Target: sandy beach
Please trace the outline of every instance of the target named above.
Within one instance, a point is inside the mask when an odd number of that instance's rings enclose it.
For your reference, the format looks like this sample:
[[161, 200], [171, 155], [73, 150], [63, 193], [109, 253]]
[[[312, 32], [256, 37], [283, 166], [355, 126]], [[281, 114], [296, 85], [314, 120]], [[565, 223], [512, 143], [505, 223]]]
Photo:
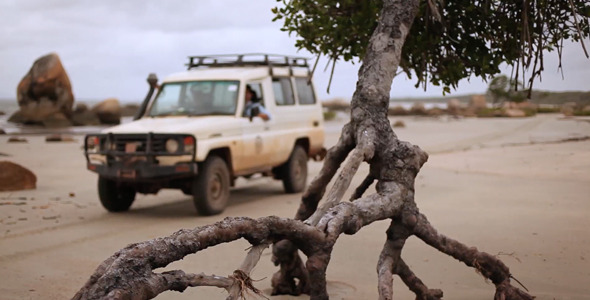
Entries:
[[[504, 118], [468, 119], [401, 117], [391, 120], [403, 120], [407, 127], [394, 129], [399, 138], [419, 146], [431, 155], [416, 179], [416, 202], [439, 232], [501, 258], [509, 267], [512, 273], [538, 300], [590, 299], [590, 118], [564, 118], [559, 114], [547, 114], [529, 118], [509, 119]], [[197, 217], [190, 198], [179, 191], [163, 191], [156, 195], [139, 195], [130, 211], [122, 214], [107, 213], [100, 205], [96, 189], [97, 176], [86, 170], [82, 151], [83, 135], [74, 131], [74, 142], [46, 143], [44, 134], [21, 135], [28, 143], [6, 143], [10, 135], [0, 135], [0, 160], [8, 160], [25, 166], [37, 174], [37, 189], [0, 193], [0, 299], [70, 299], [85, 282], [99, 264], [119, 249], [129, 244], [168, 235], [182, 228], [192, 228], [212, 223], [229, 216], [261, 217], [270, 215], [293, 217], [298, 206], [300, 194], [285, 195], [280, 182], [267, 179], [250, 181], [240, 180], [232, 192], [229, 206], [223, 214], [211, 217]], [[389, 222], [383, 221], [366, 227], [353, 236], [342, 236], [336, 245], [328, 271], [328, 286], [331, 299], [377, 299], [375, 268]], [[494, 287], [472, 269], [431, 248], [416, 238], [410, 238], [401, 255], [427, 286], [444, 290], [444, 299], [493, 299]], [[246, 241], [237, 241], [200, 252], [171, 265], [165, 269], [182, 269], [188, 272], [227, 275], [240, 265], [249, 245]], [[226, 293], [219, 288], [190, 288], [183, 293], [169, 292], [160, 295], [156, 299], [225, 299]], [[271, 276], [277, 270], [270, 261], [268, 250], [252, 275], [257, 287], [269, 294]], [[326, 122], [327, 146], [334, 145], [346, 118]], [[399, 299], [415, 299], [397, 276], [394, 280], [394, 298]], [[363, 165], [352, 183], [358, 185], [368, 170]], [[310, 162], [310, 180], [319, 170], [321, 163]], [[306, 299], [310, 297], [279, 296], [270, 299]]]

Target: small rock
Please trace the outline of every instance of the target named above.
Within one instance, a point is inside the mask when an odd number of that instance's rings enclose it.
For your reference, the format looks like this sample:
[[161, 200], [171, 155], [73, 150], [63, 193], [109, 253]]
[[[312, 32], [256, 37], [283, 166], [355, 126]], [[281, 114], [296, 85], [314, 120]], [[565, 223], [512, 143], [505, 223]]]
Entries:
[[397, 105], [399, 106], [390, 107], [388, 110], [388, 115], [393, 116], [407, 115], [408, 113], [408, 112], [404, 107]]
[[520, 109], [505, 109], [503, 115], [507, 117], [525, 117], [526, 115], [524, 111]]
[[28, 143], [28, 140], [26, 138], [18, 137], [11, 137], [8, 139], [8, 143]]
[[428, 114], [426, 113], [428, 113], [423, 103], [419, 102], [415, 102], [417, 103], [414, 103], [410, 110], [410, 114], [415, 115], [423, 116]]
[[3, 130], [5, 129], [0, 128], [0, 135], [3, 135], [7, 133]]
[[395, 122], [394, 123], [392, 126], [392, 127], [397, 128], [405, 128], [406, 126], [404, 122], [399, 120]]
[[35, 174], [26, 168], [18, 164], [7, 161], [0, 161], [0, 191], [14, 191], [28, 189], [36, 189], [36, 181], [37, 179]]
[[77, 103], [74, 110], [74, 113], [81, 113], [85, 112], [89, 110], [88, 105], [87, 105], [84, 103]]
[[68, 135], [58, 134], [53, 134], [46, 137], [46, 142], [74, 142], [75, 140], [72, 136]]
[[121, 106], [119, 100], [115, 98], [109, 98], [99, 103], [92, 107], [91, 111], [95, 113], [102, 124], [110, 124], [114, 125], [116, 124], [120, 124], [121, 116]]

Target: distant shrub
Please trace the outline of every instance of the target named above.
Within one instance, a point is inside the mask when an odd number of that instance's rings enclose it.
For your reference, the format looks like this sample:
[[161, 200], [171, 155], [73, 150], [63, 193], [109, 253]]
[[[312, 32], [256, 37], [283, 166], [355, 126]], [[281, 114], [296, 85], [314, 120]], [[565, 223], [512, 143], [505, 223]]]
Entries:
[[391, 116], [398, 116], [407, 115], [408, 113], [408, 111], [404, 108], [401, 106], [393, 106], [395, 107], [390, 107], [388, 110], [388, 115]]
[[404, 122], [400, 120], [395, 121], [392, 125], [392, 127], [397, 128], [405, 128], [406, 126]]
[[525, 108], [521, 109], [524, 111], [526, 117], [528, 117], [535, 116], [537, 113], [537, 109], [533, 108]]
[[323, 113], [324, 120], [327, 121], [333, 120], [336, 116], [336, 112], [334, 111], [328, 110]]
[[476, 116], [482, 118], [501, 117], [502, 115], [502, 110], [499, 108], [481, 108], [476, 111]]
[[558, 113], [560, 112], [560, 108], [558, 107], [538, 107], [537, 109], [537, 113]]
[[576, 110], [578, 111], [574, 111], [573, 115], [576, 116], [590, 116], [590, 111], [588, 110]]
[[322, 106], [330, 111], [345, 111], [349, 109], [350, 109], [350, 104], [349, 102], [345, 100], [340, 98], [335, 98], [337, 99], [327, 100], [322, 102]]

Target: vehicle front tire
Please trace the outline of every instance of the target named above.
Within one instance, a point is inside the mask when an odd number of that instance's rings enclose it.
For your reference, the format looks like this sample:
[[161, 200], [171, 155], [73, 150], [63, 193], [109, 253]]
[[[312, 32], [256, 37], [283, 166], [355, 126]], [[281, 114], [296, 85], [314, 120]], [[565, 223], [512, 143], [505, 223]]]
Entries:
[[217, 156], [210, 156], [204, 163], [193, 185], [193, 200], [198, 213], [206, 216], [219, 214], [224, 210], [227, 205], [229, 199], [230, 177], [228, 166], [224, 160]]
[[303, 191], [307, 182], [307, 175], [308, 171], [307, 164], [308, 158], [307, 153], [300, 145], [296, 145], [293, 150], [288, 160], [283, 167], [282, 173], [282, 177], [284, 189], [286, 193], [297, 193]]
[[136, 191], [133, 187], [121, 185], [118, 185], [116, 181], [108, 179], [103, 177], [99, 177], [98, 182], [98, 188], [99, 198], [102, 205], [107, 211], [112, 212], [117, 212], [128, 211], [135, 199]]

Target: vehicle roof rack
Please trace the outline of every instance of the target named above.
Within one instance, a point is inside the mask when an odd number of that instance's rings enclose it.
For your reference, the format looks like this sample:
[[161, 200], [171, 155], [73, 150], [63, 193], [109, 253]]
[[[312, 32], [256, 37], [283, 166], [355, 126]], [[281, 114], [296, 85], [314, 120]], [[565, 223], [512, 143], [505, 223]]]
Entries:
[[308, 58], [302, 57], [260, 53], [249, 53], [247, 54], [233, 54], [215, 55], [193, 56], [189, 56], [189, 63], [186, 64], [188, 70], [194, 68], [203, 66], [208, 67], [223, 67], [246, 66], [267, 66], [271, 68], [274, 67], [303, 67], [309, 69]]

